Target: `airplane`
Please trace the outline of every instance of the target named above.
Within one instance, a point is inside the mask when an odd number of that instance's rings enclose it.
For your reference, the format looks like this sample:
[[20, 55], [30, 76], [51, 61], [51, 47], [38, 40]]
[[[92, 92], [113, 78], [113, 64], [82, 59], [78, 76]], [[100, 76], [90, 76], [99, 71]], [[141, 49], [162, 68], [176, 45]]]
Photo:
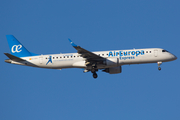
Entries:
[[12, 35], [6, 35], [7, 40], [10, 48], [11, 54], [7, 53], [3, 53], [10, 59], [6, 59], [5, 62], [13, 64], [28, 66], [43, 68], [55, 69], [59, 69], [60, 70], [66, 68], [80, 68], [84, 69], [84, 72], [90, 72], [93, 74], [93, 78], [97, 78], [98, 77], [97, 72], [98, 70], [102, 70], [104, 72], [111, 74], [117, 74], [122, 72], [122, 65], [138, 64], [153, 63], [157, 63], [158, 65], [158, 70], [162, 70], [160, 66], [163, 62], [167, 62], [172, 61], [177, 59], [177, 57], [171, 53], [164, 49], [158, 48], [133, 49], [125, 50], [113, 50], [105, 51], [91, 52], [79, 46], [74, 43], [69, 39], [70, 43], [77, 51], [77, 53], [53, 54], [44, 55], [42, 54], [35, 54], [30, 52]]

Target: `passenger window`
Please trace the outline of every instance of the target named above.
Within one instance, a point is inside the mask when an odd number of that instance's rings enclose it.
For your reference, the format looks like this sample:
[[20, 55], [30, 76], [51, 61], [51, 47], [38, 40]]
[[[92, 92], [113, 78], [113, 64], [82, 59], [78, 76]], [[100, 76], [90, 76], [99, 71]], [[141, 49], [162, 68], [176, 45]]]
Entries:
[[151, 51], [150, 52], [151, 54]]
[[148, 53], [148, 51], [145, 52]]

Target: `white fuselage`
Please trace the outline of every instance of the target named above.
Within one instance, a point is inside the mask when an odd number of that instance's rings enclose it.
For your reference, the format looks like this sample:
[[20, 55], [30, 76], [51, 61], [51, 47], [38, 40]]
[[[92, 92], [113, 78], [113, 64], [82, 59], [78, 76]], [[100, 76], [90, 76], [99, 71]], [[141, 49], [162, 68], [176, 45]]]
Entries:
[[[166, 51], [162, 51], [164, 50], [160, 48], [152, 48], [148, 49], [141, 49], [121, 50], [115, 50], [105, 51], [93, 52], [93, 53], [98, 55], [107, 59], [103, 64], [98, 64], [96, 68], [101, 69], [115, 67], [130, 64], [140, 64], [147, 63], [166, 62], [171, 61], [176, 59], [176, 56]], [[25, 57], [20, 57], [25, 60], [27, 61], [15, 62], [16, 61], [11, 61], [12, 64], [16, 64], [30, 66], [44, 68], [56, 69], [71, 68], [81, 68], [88, 69], [87, 65], [86, 64], [86, 58], [81, 57], [81, 55], [77, 53], [69, 53], [65, 54], [54, 54], [44, 55]], [[50, 58], [51, 55], [51, 60]]]

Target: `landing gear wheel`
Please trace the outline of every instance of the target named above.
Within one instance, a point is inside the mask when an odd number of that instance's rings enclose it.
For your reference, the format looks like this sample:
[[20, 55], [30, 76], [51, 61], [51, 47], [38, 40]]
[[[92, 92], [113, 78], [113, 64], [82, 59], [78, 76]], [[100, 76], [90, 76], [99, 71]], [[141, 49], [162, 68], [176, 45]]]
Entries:
[[158, 67], [159, 72], [161, 69], [161, 67]]
[[99, 76], [95, 73], [93, 73], [93, 78], [97, 78]]

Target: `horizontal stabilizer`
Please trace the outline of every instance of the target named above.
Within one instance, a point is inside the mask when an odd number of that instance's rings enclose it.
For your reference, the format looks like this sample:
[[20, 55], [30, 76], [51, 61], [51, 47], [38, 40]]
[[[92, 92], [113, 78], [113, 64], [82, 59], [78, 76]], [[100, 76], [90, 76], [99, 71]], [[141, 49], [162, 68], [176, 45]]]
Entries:
[[12, 60], [17, 62], [21, 61], [25, 61], [25, 60], [15, 56], [8, 53], [4, 53], [8, 58]]

